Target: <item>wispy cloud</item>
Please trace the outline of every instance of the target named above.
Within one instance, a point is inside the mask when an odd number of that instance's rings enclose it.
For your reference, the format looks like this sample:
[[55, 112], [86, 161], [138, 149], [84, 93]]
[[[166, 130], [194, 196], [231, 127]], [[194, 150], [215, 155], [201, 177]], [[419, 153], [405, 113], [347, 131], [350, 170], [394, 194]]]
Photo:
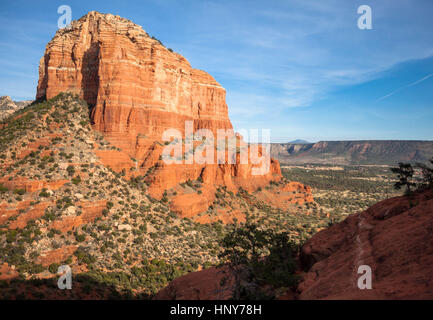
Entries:
[[422, 77], [422, 78], [415, 81], [399, 88], [383, 96], [376, 100], [376, 102], [378, 102], [388, 98], [401, 91], [409, 87], [415, 86], [416, 85], [428, 79], [433, 76], [433, 73], [431, 73], [426, 76]]
[[[175, 48], [179, 48], [188, 58], [193, 66], [197, 65], [214, 75], [230, 92], [249, 100], [247, 95], [253, 92], [270, 99], [260, 105], [269, 105], [276, 110], [297, 107], [305, 107], [319, 100], [342, 87], [355, 85], [378, 78], [385, 71], [405, 61], [424, 58], [432, 54], [431, 35], [425, 31], [432, 24], [419, 8], [432, 5], [425, 1], [418, 0], [419, 5], [403, 1], [384, 0], [380, 4], [372, 5], [375, 30], [358, 30], [357, 25], [357, 4], [353, 1], [342, 2], [333, 0], [321, 1], [270, 1], [264, 10], [262, 2], [249, 1], [249, 14], [245, 14], [244, 8], [239, 1], [234, 0], [229, 3], [222, 3], [207, 1], [200, 16], [196, 16], [186, 39], [180, 38], [169, 44]], [[241, 98], [231, 101], [230, 109], [247, 110]]]

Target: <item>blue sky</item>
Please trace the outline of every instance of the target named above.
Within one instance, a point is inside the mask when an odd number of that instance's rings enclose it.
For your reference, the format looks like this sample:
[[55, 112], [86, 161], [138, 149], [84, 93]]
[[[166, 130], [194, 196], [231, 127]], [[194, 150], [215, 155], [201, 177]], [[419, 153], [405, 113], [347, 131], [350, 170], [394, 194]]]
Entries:
[[[46, 44], [53, 36], [57, 28], [57, 8], [63, 4], [70, 5], [74, 21], [91, 10], [120, 15], [142, 26], [148, 33], [157, 37], [167, 46], [184, 55], [194, 67], [205, 70], [214, 76], [227, 90], [227, 100], [231, 119], [236, 129], [270, 128], [273, 142], [283, 142], [298, 138], [310, 140], [399, 139], [433, 140], [433, 0], [309, 0], [297, 1], [283, 0], [241, 1], [173, 0], [109, 1], [24, 1], [0, 2], [0, 95], [9, 95], [16, 100], [34, 98], [38, 76], [38, 65]], [[373, 30], [361, 30], [357, 28], [358, 8], [362, 3], [372, 7]]]

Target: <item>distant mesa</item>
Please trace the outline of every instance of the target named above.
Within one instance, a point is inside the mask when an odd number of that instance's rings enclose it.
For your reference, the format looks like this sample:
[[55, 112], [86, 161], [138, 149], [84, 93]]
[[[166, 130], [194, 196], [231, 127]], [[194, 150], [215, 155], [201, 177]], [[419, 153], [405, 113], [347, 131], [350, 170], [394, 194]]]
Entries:
[[310, 142], [306, 140], [301, 139], [298, 139], [291, 141], [288, 143], [297, 144], [309, 144]]
[[320, 141], [316, 143], [277, 143], [271, 144], [271, 156], [277, 159], [284, 164], [303, 164], [307, 163], [314, 164], [362, 165], [394, 165], [399, 162], [427, 162], [433, 155], [433, 141], [416, 141], [382, 140], [361, 140], [359, 141]]

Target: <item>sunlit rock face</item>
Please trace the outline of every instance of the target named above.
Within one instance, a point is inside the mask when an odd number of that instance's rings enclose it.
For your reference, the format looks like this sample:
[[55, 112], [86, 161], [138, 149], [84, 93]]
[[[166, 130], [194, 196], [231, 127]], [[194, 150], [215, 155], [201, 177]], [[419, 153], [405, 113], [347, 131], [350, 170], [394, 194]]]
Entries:
[[[91, 12], [74, 22], [68, 28], [59, 30], [47, 46], [45, 53], [40, 62], [37, 98], [51, 98], [64, 91], [76, 93], [91, 106], [90, 116], [93, 128], [103, 133], [107, 140], [118, 149], [95, 151], [103, 163], [117, 171], [125, 170], [126, 175], [146, 175], [150, 185], [149, 194], [160, 199], [164, 192], [182, 182], [202, 178], [204, 185], [202, 194], [191, 207], [184, 201], [188, 196], [173, 201], [173, 208], [189, 216], [206, 209], [213, 200], [215, 187], [221, 185], [235, 191], [240, 187], [249, 191], [265, 186], [272, 180], [280, 181], [281, 174], [278, 161], [271, 159], [268, 172], [260, 175], [252, 175], [253, 163], [240, 164], [238, 155], [234, 164], [167, 164], [161, 160], [164, 144], [162, 140], [163, 132], [169, 129], [176, 129], [185, 137], [185, 121], [192, 121], [192, 128], [195, 133], [200, 129], [210, 129], [217, 139], [217, 129], [231, 130], [229, 135], [247, 148], [241, 138], [233, 133], [225, 98], [226, 90], [207, 73], [193, 68], [184, 57], [166, 48], [157, 40], [152, 38], [139, 26], [126, 19], [114, 15]], [[264, 154], [260, 147], [259, 154]]]
[[59, 30], [47, 46], [44, 57], [40, 61], [40, 75], [37, 92], [37, 98], [43, 97], [50, 98], [63, 91], [71, 91], [77, 93], [93, 106], [92, 119], [95, 129], [102, 131], [126, 151], [135, 156], [144, 145], [142, 140], [161, 140], [162, 132], [168, 128], [176, 128], [183, 131], [186, 120], [193, 120], [195, 128], [223, 129], [232, 128], [228, 115], [227, 105], [225, 101], [225, 89], [204, 71], [193, 69], [187, 60], [179, 54], [170, 51], [151, 37], [139, 26], [128, 20], [113, 15], [90, 12], [79, 20], [73, 22], [70, 29]]

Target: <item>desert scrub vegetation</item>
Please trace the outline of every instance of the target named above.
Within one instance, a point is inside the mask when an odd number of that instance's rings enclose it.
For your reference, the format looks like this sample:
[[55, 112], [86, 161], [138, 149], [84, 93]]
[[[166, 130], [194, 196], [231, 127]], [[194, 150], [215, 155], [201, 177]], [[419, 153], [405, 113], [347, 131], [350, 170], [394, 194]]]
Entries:
[[337, 191], [345, 191], [347, 190], [355, 192], [368, 193], [382, 192], [387, 190], [391, 193], [392, 189], [389, 185], [389, 182], [392, 178], [388, 168], [383, 166], [379, 167], [357, 166], [341, 166], [341, 170], [335, 170], [330, 166], [328, 170], [324, 165], [317, 166], [311, 165], [307, 165], [301, 168], [300, 166], [283, 168], [282, 172], [285, 178], [291, 181], [298, 181], [313, 188], [324, 190], [329, 189]]
[[307, 164], [303, 166], [290, 166], [282, 167], [283, 176], [292, 181], [298, 181], [304, 184], [311, 186], [315, 202], [319, 204], [318, 210], [330, 216], [330, 220], [334, 223], [343, 219], [348, 215], [365, 210], [372, 205], [380, 201], [401, 194], [392, 188], [393, 175], [390, 171], [388, 166], [363, 166], [359, 165], [347, 166], [315, 165]]
[[[70, 257], [72, 265], [79, 265], [88, 270], [85, 274], [76, 276], [82, 283], [83, 290], [95, 292], [92, 288], [112, 288], [117, 295], [142, 293], [146, 296], [153, 294], [173, 279], [185, 273], [218, 264], [220, 251], [219, 241], [232, 230], [230, 226], [217, 221], [207, 224], [197, 223], [194, 219], [182, 218], [170, 210], [170, 201], [175, 193], [171, 189], [159, 200], [146, 195], [149, 175], [157, 167], [151, 167], [145, 175], [135, 176], [128, 180], [125, 171], [117, 172], [100, 164], [93, 151], [97, 148], [109, 150], [115, 148], [106, 141], [102, 134], [91, 129], [87, 104], [66, 93], [55, 99], [36, 103], [22, 110], [18, 116], [31, 112], [30, 125], [19, 123], [12, 142], [1, 154], [1, 160], [12, 165], [0, 175], [9, 175], [9, 180], [26, 176], [28, 180], [67, 181], [64, 185], [52, 190], [44, 189], [20, 195], [0, 187], [0, 198], [13, 206], [18, 204], [16, 198], [21, 197], [32, 202], [28, 208], [20, 209], [19, 214], [27, 213], [37, 201], [47, 203], [48, 207], [33, 221], [29, 221], [24, 229], [8, 230], [8, 224], [20, 216], [14, 216], [0, 227], [0, 250], [4, 256], [3, 261], [16, 267], [22, 278], [27, 280], [37, 272], [54, 272], [56, 264], [46, 268], [36, 264], [38, 255], [67, 246], [78, 246], [78, 250]], [[300, 244], [329, 223], [325, 215], [306, 206], [294, 206], [292, 211], [276, 210], [255, 199], [253, 195], [241, 189], [238, 193], [219, 187], [213, 208], [208, 210], [209, 215], [216, 215], [222, 207], [239, 205], [240, 209], [248, 212], [249, 221], [254, 221], [267, 230], [278, 232], [287, 231], [290, 241]], [[84, 207], [83, 202], [90, 202], [105, 199], [107, 207], [99, 206], [95, 213], [98, 217], [88, 222], [89, 210]], [[200, 177], [196, 180], [187, 180], [182, 184], [186, 191], [200, 192], [204, 182]], [[74, 228], [61, 231], [64, 222], [82, 220], [86, 220], [84, 224], [74, 223]], [[22, 151], [31, 147], [31, 151], [23, 157]], [[8, 119], [7, 123], [15, 121], [13, 117]]]
[[[0, 151], [6, 149], [10, 143], [26, 135], [29, 130], [40, 131], [44, 130], [44, 122], [48, 124], [53, 122], [66, 123], [67, 121], [62, 113], [58, 108], [61, 108], [63, 112], [69, 111], [67, 112], [78, 113], [85, 120], [89, 123], [88, 116], [88, 108], [86, 102], [69, 93], [60, 93], [54, 98], [47, 100], [38, 100], [23, 109], [19, 110], [3, 120], [0, 124], [2, 124], [0, 139]], [[75, 100], [77, 104], [67, 103]], [[52, 110], [55, 105], [56, 109]], [[23, 145], [24, 141], [19, 144]]]

